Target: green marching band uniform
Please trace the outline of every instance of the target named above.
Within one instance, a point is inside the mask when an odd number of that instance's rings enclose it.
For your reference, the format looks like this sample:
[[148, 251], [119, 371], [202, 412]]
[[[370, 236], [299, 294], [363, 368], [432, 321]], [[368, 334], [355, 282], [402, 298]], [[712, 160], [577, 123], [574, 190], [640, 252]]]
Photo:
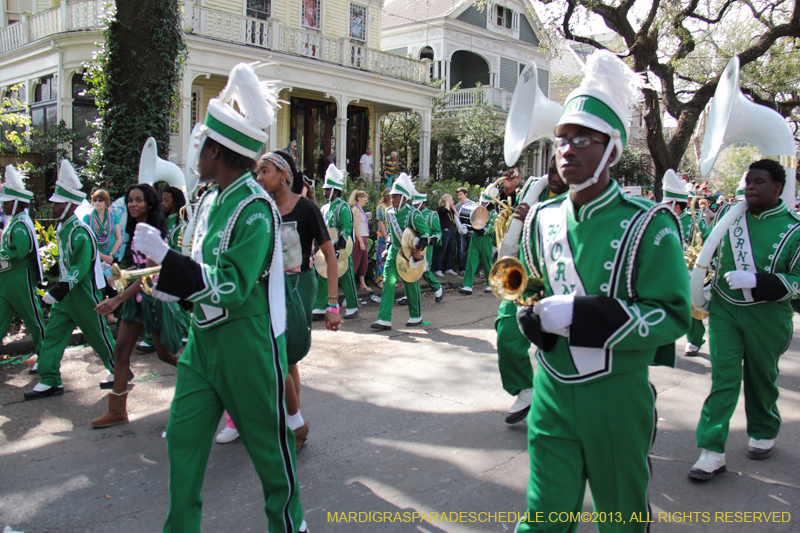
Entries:
[[[487, 279], [492, 266], [493, 245], [494, 237], [494, 225], [498, 216], [494, 209], [489, 212], [489, 218], [484, 228], [474, 230], [467, 254], [464, 278], [460, 292], [468, 294], [472, 293], [473, 285], [479, 262], [484, 267], [484, 275]], [[486, 207], [493, 201], [485, 191], [481, 193], [480, 204]]]
[[[662, 179], [662, 188], [663, 194], [662, 203], [671, 205], [674, 211], [676, 204], [683, 204], [683, 209], [681, 213], [676, 215], [680, 223], [683, 242], [685, 250], [692, 246], [693, 239], [697, 230], [702, 237], [706, 232], [707, 226], [700, 212], [696, 213], [693, 219], [692, 212], [688, 207], [691, 184], [686, 184], [675, 174], [674, 170], [669, 168]], [[692, 318], [687, 336], [688, 343], [685, 352], [687, 356], [699, 356], [699, 350], [704, 343], [705, 329], [703, 321], [703, 314], [698, 312], [693, 309]], [[692, 188], [691, 200], [694, 200]]]
[[[649, 509], [647, 493], [650, 476], [648, 453], [655, 434], [655, 391], [648, 381], [648, 367], [655, 363], [675, 365], [674, 341], [688, 330], [690, 313], [689, 291], [678, 222], [666, 207], [624, 195], [617, 183], [610, 179], [607, 188], [576, 210], [571, 194], [560, 196], [531, 208], [524, 224], [522, 258], [532, 276], [543, 280], [545, 298], [533, 307], [523, 307], [518, 314], [520, 328], [537, 348], [538, 363], [528, 420], [530, 475], [527, 497], [529, 517], [519, 524], [518, 531], [568, 532], [577, 530], [578, 523], [536, 523], [535, 512], [580, 512], [583, 506], [586, 483], [590, 484], [595, 511], [609, 513], [628, 523], [615, 523], [608, 529], [617, 532], [645, 532], [647, 524], [629, 520], [634, 512], [646, 518]], [[617, 162], [627, 138], [631, 101], [635, 101], [639, 89], [621, 90], [612, 95], [594, 88], [597, 72], [608, 72], [604, 86], [622, 85], [629, 69], [610, 52], [598, 51], [588, 58], [585, 81], [568, 98], [556, 132], [564, 125], [576, 125], [602, 132], [611, 137], [596, 173], [581, 184], [569, 184], [573, 194], [597, 182], [615, 147]], [[566, 327], [545, 326], [555, 315], [569, 318]], [[594, 64], [601, 61], [607, 63], [602, 69]], [[526, 294], [533, 294], [530, 282]]]
[[[709, 306], [709, 335], [712, 370], [712, 389], [704, 404], [696, 432], [697, 446], [703, 450], [723, 454], [713, 470], [725, 464], [724, 454], [730, 419], [736, 407], [743, 379], [744, 386], [747, 433], [750, 438], [748, 453], [752, 458], [764, 458], [768, 456], [781, 425], [781, 419], [777, 405], [779, 390], [776, 384], [780, 356], [785, 352], [792, 337], [792, 302], [800, 297], [800, 219], [780, 200], [778, 205], [755, 216], [749, 209], [729, 226], [716, 250], [717, 272], [712, 284]], [[733, 271], [755, 272], [756, 283], [753, 289], [732, 289], [724, 274]], [[715, 224], [733, 207], [729, 203], [718, 213]]]
[[[105, 285], [105, 279], [102, 273], [96, 240], [90, 228], [72, 212], [57, 228], [58, 261], [60, 280], [44, 297], [44, 302], [53, 301], [38, 362], [38, 370], [40, 378], [40, 390], [42, 386], [59, 388], [53, 394], [63, 392], [60, 371], [60, 363], [74, 328], [79, 327], [87, 341], [100, 358], [107, 371], [113, 374], [113, 357], [115, 341], [103, 316], [98, 315], [94, 309], [102, 300], [101, 290]], [[50, 198], [51, 202], [79, 205], [85, 197], [76, 173], [67, 160], [62, 160], [54, 194]], [[35, 398], [36, 386], [33, 391], [26, 393], [26, 398]], [[63, 217], [67, 215], [70, 206], [66, 206]]]
[[[517, 324], [516, 314], [518, 309], [516, 303], [512, 301], [502, 300], [499, 306], [497, 317], [494, 324], [497, 335], [498, 365], [503, 389], [513, 396], [520, 396], [521, 404], [521, 410], [512, 407], [506, 420], [509, 423], [515, 423], [523, 420], [529, 404], [531, 391], [533, 384], [533, 368], [529, 354], [530, 342], [522, 333]], [[538, 180], [547, 180], [547, 175], [540, 177], [531, 177], [527, 180], [522, 189], [514, 198], [513, 207], [518, 207], [521, 200]], [[538, 202], [543, 202], [550, 197], [550, 188], [546, 186], [539, 196]], [[512, 415], [518, 412], [523, 413], [520, 418]]]
[[426, 223], [430, 229], [430, 234], [429, 243], [426, 249], [426, 268], [422, 277], [433, 291], [437, 302], [441, 301], [443, 297], [443, 290], [441, 284], [431, 270], [434, 247], [441, 246], [441, 241], [442, 235], [441, 224], [437, 212], [429, 209], [426, 204], [425, 208], [419, 209], [420, 206], [427, 201], [427, 194], [418, 191], [414, 191], [412, 199], [412, 204], [422, 215]]
[[[395, 302], [394, 293], [396, 284], [398, 279], [397, 258], [402, 248], [402, 234], [406, 228], [412, 228], [417, 234], [419, 241], [417, 248], [424, 249], [430, 236], [430, 229], [422, 214], [409, 203], [415, 190], [409, 176], [403, 172], [398, 177], [393, 184], [389, 195], [400, 195], [402, 204], [399, 208], [391, 207], [387, 210], [388, 233], [387, 240], [387, 255], [384, 271], [384, 282], [378, 314], [378, 320], [371, 325], [372, 329], [386, 330], [391, 329], [391, 320], [392, 308]], [[412, 327], [423, 325], [421, 314], [421, 295], [418, 281], [410, 282], [403, 280], [404, 292], [408, 298], [409, 318], [406, 325]]]
[[[339, 233], [339, 239], [333, 242], [334, 250], [344, 250], [346, 240], [353, 240], [353, 216], [349, 204], [339, 196], [321, 207], [320, 210], [327, 227], [337, 229]], [[340, 276], [338, 282], [344, 292], [347, 310], [341, 318], [356, 318], [358, 310], [358, 300], [351, 256], [348, 260], [348, 267], [346, 272]], [[328, 300], [328, 285], [324, 278], [318, 274], [318, 285], [314, 307], [313, 314], [318, 319], [324, 319]], [[326, 172], [323, 189], [332, 189], [341, 193], [344, 183], [344, 177], [342, 173], [334, 164], [330, 164]]]
[[[176, 212], [167, 217], [167, 242], [171, 250], [182, 253], [182, 244], [181, 239], [186, 223], [180, 217], [180, 213]], [[180, 314], [185, 326], [187, 333], [191, 326], [191, 314], [189, 310], [178, 305], [174, 307]], [[161, 343], [166, 347], [167, 346], [164, 342], [162, 333]], [[171, 352], [175, 353], [178, 351], [168, 348]], [[154, 343], [148, 342], [152, 345]]]
[[[178, 362], [176, 387], [167, 430], [170, 506], [164, 532], [200, 532], [202, 499], [200, 493], [214, 434], [223, 411], [227, 410], [236, 426], [262, 484], [269, 533], [294, 533], [306, 531], [295, 473], [295, 438], [287, 424], [284, 397], [287, 362], [285, 338], [286, 312], [279, 211], [271, 198], [248, 170], [223, 189], [213, 184], [200, 200], [196, 216], [190, 257], [169, 249], [159, 237], [157, 229], [141, 223], [136, 226], [135, 247], [162, 266], [156, 290], [193, 303], [193, 321], [187, 345]], [[246, 158], [255, 159], [263, 147], [274, 111], [246, 108], [248, 116], [241, 116], [229, 102], [243, 94], [251, 101], [274, 106], [278, 96], [271, 83], [262, 88], [275, 98], [265, 101], [252, 65], [238, 64], [231, 72], [228, 83], [219, 98], [210, 100], [205, 123], [198, 128], [201, 135]], [[197, 154], [203, 161], [211, 159], [203, 140]], [[256, 123], [254, 117], [269, 117]]]
[[42, 271], [38, 253], [38, 241], [34, 227], [26, 208], [17, 213], [17, 202], [28, 205], [33, 196], [32, 192], [26, 190], [22, 177], [15, 167], [9, 164], [6, 168], [5, 180], [0, 201], [14, 201], [12, 216], [7, 222], [0, 241], [0, 331], [7, 332], [15, 313], [19, 314], [32, 338], [36, 355], [41, 353], [44, 325], [42, 313], [36, 290], [37, 285], [42, 281]]

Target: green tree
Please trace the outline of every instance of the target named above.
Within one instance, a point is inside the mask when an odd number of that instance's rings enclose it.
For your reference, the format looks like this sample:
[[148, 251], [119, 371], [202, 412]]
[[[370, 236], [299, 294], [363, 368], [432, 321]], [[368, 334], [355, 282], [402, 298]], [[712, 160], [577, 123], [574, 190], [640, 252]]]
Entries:
[[651, 161], [648, 152], [640, 147], [629, 146], [625, 148], [619, 161], [616, 165], [610, 168], [610, 176], [614, 179], [621, 185], [628, 186], [639, 185], [652, 187], [654, 183], [654, 177], [650, 171]]
[[0, 151], [7, 153], [14, 153], [21, 154], [26, 152], [27, 148], [25, 142], [31, 122], [30, 111], [18, 92], [25, 86], [22, 84], [17, 84], [10, 88], [3, 97], [0, 103], [0, 126], [3, 134], [0, 140]]
[[146, 139], [151, 136], [156, 139], [160, 157], [168, 159], [169, 139], [180, 100], [180, 82], [187, 52], [183, 36], [181, 10], [179, 0], [143, 0], [132, 2], [117, 0], [115, 13], [110, 16], [103, 32], [104, 40], [94, 62], [87, 66], [86, 79], [100, 111], [99, 128], [90, 150], [86, 171], [96, 186], [102, 186], [115, 196], [124, 193], [128, 185], [136, 182], [141, 151]]

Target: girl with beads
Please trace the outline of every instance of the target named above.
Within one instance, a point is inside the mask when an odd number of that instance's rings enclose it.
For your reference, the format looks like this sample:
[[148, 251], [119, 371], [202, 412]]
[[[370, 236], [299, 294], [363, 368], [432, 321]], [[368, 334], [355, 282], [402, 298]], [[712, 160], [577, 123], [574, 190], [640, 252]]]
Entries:
[[[159, 360], [176, 367], [178, 357], [174, 354], [181, 348], [181, 340], [186, 334], [185, 325], [176, 302], [164, 302], [142, 291], [142, 280], [137, 280], [115, 297], [103, 300], [95, 309], [99, 315], [107, 315], [122, 305], [115, 349], [114, 384], [113, 389], [109, 394], [109, 405], [107, 413], [91, 422], [94, 428], [107, 427], [128, 422], [126, 406], [129, 380], [133, 377], [129, 369], [131, 355], [136, 341], [143, 330], [152, 336]], [[128, 218], [126, 229], [127, 235], [133, 235], [136, 224], [144, 222], [159, 229], [165, 240], [167, 235], [166, 222], [158, 194], [150, 184], [138, 184], [130, 187], [126, 195]], [[135, 251], [131, 242], [132, 257], [135, 270], [155, 265], [144, 256]]]
[[[122, 243], [121, 232], [121, 217], [110, 210], [111, 202], [108, 192], [103, 189], [98, 189], [91, 195], [93, 211], [83, 217], [83, 222], [89, 226], [96, 238], [99, 253], [102, 263], [103, 273], [108, 283], [104, 291], [107, 296], [114, 295], [114, 284], [111, 275], [111, 265]], [[116, 323], [116, 318], [109, 314], [106, 318], [109, 324]]]

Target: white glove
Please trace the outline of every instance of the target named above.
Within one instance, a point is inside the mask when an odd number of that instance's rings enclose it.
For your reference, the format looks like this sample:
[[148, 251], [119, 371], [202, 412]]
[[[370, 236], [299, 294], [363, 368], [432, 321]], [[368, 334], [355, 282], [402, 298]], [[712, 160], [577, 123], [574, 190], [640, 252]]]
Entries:
[[409, 264], [410, 268], [415, 269], [420, 261], [423, 259], [421, 257], [420, 260], [416, 260], [412, 257], [410, 258], [409, 259]]
[[533, 310], [540, 317], [542, 330], [549, 333], [557, 334], [563, 336], [568, 336], [568, 329], [572, 322], [575, 292], [568, 295], [558, 295], [545, 298], [536, 303]]
[[56, 303], [56, 299], [48, 292], [42, 297], [42, 301], [46, 304], [51, 305], [55, 303]]
[[737, 290], [738, 289], [752, 289], [756, 287], [757, 281], [755, 273], [739, 270], [726, 272], [724, 276], [731, 289]]
[[157, 264], [161, 264], [170, 248], [162, 238], [160, 233], [156, 228], [145, 223], [140, 222], [136, 226], [133, 238], [133, 248], [137, 251], [145, 255]]
[[179, 302], [180, 298], [158, 290], [154, 288], [151, 292], [151, 296], [159, 300], [170, 303], [173, 302]]

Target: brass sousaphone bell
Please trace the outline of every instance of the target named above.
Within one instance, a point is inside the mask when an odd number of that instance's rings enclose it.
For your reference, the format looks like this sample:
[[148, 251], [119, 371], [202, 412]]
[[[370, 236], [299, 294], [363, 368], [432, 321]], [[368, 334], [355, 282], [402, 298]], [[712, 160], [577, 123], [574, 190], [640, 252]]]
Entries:
[[413, 268], [411, 265], [411, 260], [415, 247], [414, 242], [418, 235], [416, 231], [407, 227], [404, 231], [401, 237], [401, 249], [398, 253], [396, 260], [396, 265], [398, 274], [402, 280], [411, 283], [419, 280], [425, 272], [427, 264], [425, 254], [427, 247], [421, 251], [422, 257]]
[[[338, 272], [340, 278], [346, 272], [349, 267], [349, 259], [352, 254], [353, 248], [353, 239], [348, 237], [345, 249], [340, 248], [338, 252], [337, 264]], [[314, 259], [314, 265], [315, 269], [320, 276], [327, 279], [327, 263], [321, 249], [316, 252]], [[329, 228], [328, 230], [331, 240], [334, 241], [339, 238], [339, 231], [335, 228]]]

